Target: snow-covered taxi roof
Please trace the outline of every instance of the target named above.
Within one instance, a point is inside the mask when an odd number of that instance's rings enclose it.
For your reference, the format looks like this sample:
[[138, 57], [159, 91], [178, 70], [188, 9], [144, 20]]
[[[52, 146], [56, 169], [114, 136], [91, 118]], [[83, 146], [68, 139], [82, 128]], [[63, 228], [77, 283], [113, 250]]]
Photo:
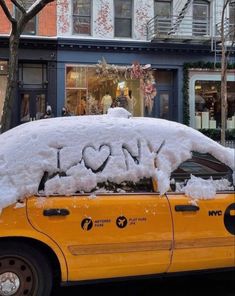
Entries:
[[45, 184], [45, 194], [49, 195], [55, 193], [68, 195], [80, 191], [90, 192], [98, 183], [108, 181], [119, 183], [125, 181], [131, 181], [135, 182], [144, 177], [151, 177], [155, 176], [158, 180], [159, 189], [162, 194], [169, 189], [170, 175], [182, 162], [190, 158], [192, 151], [204, 153], [209, 153], [232, 169], [235, 169], [233, 149], [224, 147], [191, 128], [178, 123], [160, 119], [150, 118], [132, 118], [128, 112], [120, 108], [109, 109], [108, 115], [84, 116], [76, 116], [44, 119], [27, 123], [12, 129], [0, 136], [0, 208], [3, 208], [26, 196], [37, 194], [39, 184], [45, 172], [54, 177], [49, 179]]

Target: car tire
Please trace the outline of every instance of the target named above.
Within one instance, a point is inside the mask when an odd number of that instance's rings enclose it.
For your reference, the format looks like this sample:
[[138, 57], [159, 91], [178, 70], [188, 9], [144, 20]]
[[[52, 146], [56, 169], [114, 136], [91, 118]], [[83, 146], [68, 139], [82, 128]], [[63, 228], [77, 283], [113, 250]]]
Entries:
[[51, 294], [52, 284], [52, 269], [45, 257], [42, 253], [31, 245], [23, 244], [25, 243], [19, 243], [15, 242], [0, 242], [0, 296], [48, 296]]

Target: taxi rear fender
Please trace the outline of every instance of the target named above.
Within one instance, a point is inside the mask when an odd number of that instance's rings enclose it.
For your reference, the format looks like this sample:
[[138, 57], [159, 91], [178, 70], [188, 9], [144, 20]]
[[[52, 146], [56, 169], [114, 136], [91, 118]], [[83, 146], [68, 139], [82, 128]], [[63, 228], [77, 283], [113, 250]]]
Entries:
[[37, 239], [33, 237], [29, 234], [24, 233], [24, 236], [1, 236], [0, 239], [0, 245], [2, 241], [3, 242], [8, 242], [12, 244], [13, 243], [17, 246], [22, 243], [27, 245], [35, 249], [35, 248], [43, 254], [51, 265], [53, 270], [54, 276], [59, 282], [63, 281], [67, 281], [67, 274], [68, 276], [67, 265], [64, 256], [57, 246], [53, 244], [53, 245], [47, 241], [44, 241], [42, 237], [37, 235]]
[[58, 245], [51, 238], [44, 234], [36, 230], [31, 224], [28, 219], [26, 206], [17, 209], [14, 205], [3, 210], [0, 217], [0, 242], [7, 241], [15, 243], [16, 247], [20, 243], [30, 244], [33, 248], [37, 248], [46, 256], [53, 267], [56, 267], [56, 270], [59, 270], [59, 278], [63, 281], [67, 281], [68, 273], [67, 265], [65, 257], [62, 251]]

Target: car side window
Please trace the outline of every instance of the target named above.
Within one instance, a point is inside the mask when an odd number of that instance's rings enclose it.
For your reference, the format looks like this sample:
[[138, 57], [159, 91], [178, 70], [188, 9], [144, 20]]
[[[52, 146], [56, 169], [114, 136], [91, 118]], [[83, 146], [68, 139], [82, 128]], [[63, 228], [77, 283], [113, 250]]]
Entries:
[[[98, 183], [96, 187], [91, 192], [99, 193], [147, 193], [154, 192], [153, 183], [151, 178], [144, 178], [142, 179], [141, 179], [137, 182], [126, 181], [119, 184], [112, 182], [110, 182]], [[43, 193], [43, 192], [45, 188], [45, 183], [46, 181], [54, 176], [49, 176], [48, 172], [44, 172], [39, 185], [38, 190], [39, 193]], [[64, 176], [63, 172], [58, 176]], [[77, 192], [78, 194], [81, 192]], [[90, 192], [86, 192], [86, 193], [90, 193]]]
[[176, 170], [172, 172], [171, 177], [171, 191], [177, 191], [177, 186], [178, 188], [181, 186], [186, 185], [187, 181], [190, 179], [191, 175], [205, 179], [221, 180], [224, 179], [228, 180], [231, 185], [232, 183], [232, 170], [227, 166], [219, 161], [215, 158], [209, 154], [204, 154], [193, 152], [192, 154], [192, 158], [182, 163]]
[[43, 192], [45, 188], [45, 184], [47, 180], [51, 179], [56, 176], [58, 175], [60, 177], [66, 176], [67, 175], [63, 172], [56, 173], [51, 175], [46, 171], [44, 172], [39, 184], [38, 189], [38, 193], [42, 193]]
[[137, 182], [126, 181], [119, 184], [112, 182], [98, 183], [98, 185], [95, 189], [94, 192], [107, 193], [145, 193], [154, 192], [153, 183], [151, 178], [144, 178], [142, 179], [141, 179]]

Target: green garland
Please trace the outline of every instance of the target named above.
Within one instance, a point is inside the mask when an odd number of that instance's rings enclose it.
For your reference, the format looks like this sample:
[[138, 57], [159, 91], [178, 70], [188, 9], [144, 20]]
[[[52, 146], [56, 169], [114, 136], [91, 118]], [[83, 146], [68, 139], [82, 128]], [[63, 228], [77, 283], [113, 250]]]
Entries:
[[[183, 90], [182, 88], [183, 96], [183, 122], [185, 125], [189, 125], [190, 120], [189, 109], [189, 69], [220, 69], [221, 67], [221, 63], [217, 63], [215, 64], [211, 62], [207, 62], [199, 61], [200, 62], [192, 63], [185, 63], [183, 66]], [[227, 69], [235, 69], [235, 63], [233, 64], [228, 64]]]
[[[208, 137], [216, 141], [219, 141], [221, 137], [221, 130], [219, 129], [200, 129], [199, 131]], [[235, 129], [229, 129], [231, 130], [226, 130], [225, 132], [226, 140], [231, 141], [229, 140], [234, 141], [235, 139]]]

